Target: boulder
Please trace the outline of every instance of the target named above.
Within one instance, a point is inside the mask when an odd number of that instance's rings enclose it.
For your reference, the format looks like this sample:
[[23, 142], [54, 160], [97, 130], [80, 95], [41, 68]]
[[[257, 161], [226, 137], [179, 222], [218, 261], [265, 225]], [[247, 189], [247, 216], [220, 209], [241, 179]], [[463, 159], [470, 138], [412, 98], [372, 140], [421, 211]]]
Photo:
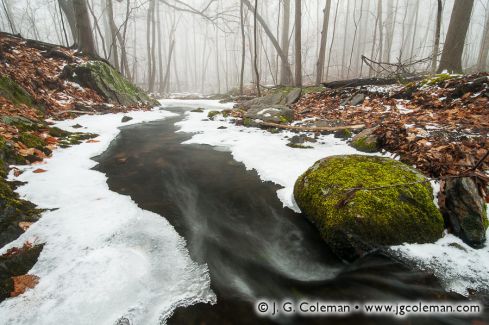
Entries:
[[243, 116], [252, 120], [257, 120], [255, 119], [261, 120], [265, 122], [278, 123], [284, 123], [289, 122], [293, 120], [293, 110], [286, 106], [282, 105], [273, 105], [275, 106], [261, 107], [254, 107], [249, 109]]
[[248, 110], [253, 108], [257, 109], [261, 109], [273, 106], [283, 105], [284, 106], [291, 105], [299, 100], [302, 92], [300, 88], [293, 88], [290, 90], [284, 90], [275, 92], [271, 94], [265, 96], [252, 99], [244, 102], [239, 105], [239, 107], [245, 110]]
[[84, 87], [91, 88], [106, 100], [116, 104], [125, 105], [135, 105], [140, 103], [149, 104], [156, 106], [158, 102], [150, 97], [142, 90], [135, 86], [124, 78], [121, 74], [109, 65], [101, 61], [90, 61], [86, 63], [79, 65], [74, 64], [66, 65], [63, 70], [61, 77], [77, 83]]
[[[315, 224], [324, 240], [341, 259], [351, 261], [374, 249], [386, 245], [397, 245], [405, 243], [424, 243], [433, 242], [441, 237], [444, 229], [443, 217], [433, 202], [432, 188], [425, 177], [410, 167], [398, 161], [388, 158], [357, 155], [327, 157], [317, 162], [295, 181], [294, 197], [302, 212]], [[397, 184], [411, 184], [399, 186]]]
[[355, 106], [359, 105], [363, 103], [366, 97], [365, 95], [361, 93], [358, 93], [348, 98], [342, 102], [341, 103], [342, 106], [347, 105]]
[[362, 131], [353, 137], [350, 145], [354, 148], [362, 152], [370, 153], [379, 151], [379, 137], [375, 134], [376, 128], [370, 128]]
[[486, 230], [489, 224], [486, 208], [486, 202], [480, 193], [477, 185], [473, 179], [468, 177], [462, 178], [452, 178], [446, 180], [444, 189], [445, 201], [442, 207], [442, 211], [447, 220], [447, 222], [452, 229], [453, 233], [458, 236], [469, 245], [473, 247], [479, 247], [483, 245], [486, 239]]

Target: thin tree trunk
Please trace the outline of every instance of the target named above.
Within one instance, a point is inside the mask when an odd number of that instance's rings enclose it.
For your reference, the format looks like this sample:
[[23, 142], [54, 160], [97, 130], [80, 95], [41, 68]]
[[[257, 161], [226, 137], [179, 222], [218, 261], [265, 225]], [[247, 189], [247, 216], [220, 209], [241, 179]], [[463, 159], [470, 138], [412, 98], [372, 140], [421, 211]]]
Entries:
[[257, 38], [257, 14], [258, 0], [255, 0], [254, 13], [254, 25], [253, 29], [254, 33], [254, 66], [255, 78], [256, 82], [257, 96], [260, 97], [261, 95], [260, 85], [260, 81], [258, 67], [258, 59]]
[[338, 15], [339, 5], [340, 1], [338, 0], [337, 1], [335, 12], [335, 18], [333, 24], [332, 38], [329, 50], [327, 67], [326, 68], [325, 80], [327, 81], [329, 77], [329, 71], [332, 54], [333, 47], [336, 33], [337, 19]]
[[295, 87], [302, 87], [302, 34], [301, 36], [302, 30], [302, 15], [301, 0], [295, 0], [295, 79]]
[[439, 52], [440, 44], [441, 25], [443, 10], [443, 5], [442, 0], [437, 0], [437, 9], [436, 26], [432, 56], [432, 61], [431, 65], [432, 69], [432, 73], [436, 71]]
[[107, 2], [107, 12], [108, 20], [110, 31], [111, 38], [110, 47], [110, 52], [112, 55], [113, 59], [113, 63], [116, 69], [120, 71], [119, 55], [118, 51], [117, 42], [117, 36], [118, 30], [116, 25], [114, 19], [113, 5], [112, 0], [106, 0]]
[[242, 0], [240, 3], [240, 18], [241, 40], [241, 65], [240, 72], [239, 87], [240, 95], [243, 95], [244, 81], [244, 73], [246, 52], [245, 39], [244, 17], [244, 6]]
[[328, 32], [331, 3], [331, 0], [326, 0], [325, 8], [323, 10], [323, 24], [321, 34], [320, 47], [316, 70], [316, 85], [319, 85], [322, 81], [325, 61], [326, 47]]
[[482, 71], [486, 70], [489, 51], [489, 5], [486, 9], [485, 19], [485, 23], [479, 51], [477, 66], [478, 71]]
[[291, 79], [290, 66], [288, 62], [289, 44], [290, 15], [290, 0], [283, 0], [283, 7], [282, 11], [283, 17], [281, 37], [281, 47], [284, 54], [287, 58], [287, 61], [281, 59], [280, 78], [280, 85], [288, 85], [291, 83]]

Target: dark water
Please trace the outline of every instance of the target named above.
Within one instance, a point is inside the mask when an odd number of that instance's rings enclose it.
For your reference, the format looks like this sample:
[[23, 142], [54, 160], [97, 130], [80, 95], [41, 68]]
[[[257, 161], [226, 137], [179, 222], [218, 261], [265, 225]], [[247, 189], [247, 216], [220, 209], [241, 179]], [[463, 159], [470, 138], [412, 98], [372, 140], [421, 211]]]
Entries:
[[368, 317], [357, 313], [347, 317], [325, 318], [300, 317], [263, 318], [254, 313], [254, 303], [259, 297], [280, 301], [284, 299], [303, 299], [348, 302], [426, 300], [462, 300], [457, 295], [446, 293], [432, 275], [413, 270], [379, 252], [363, 258], [348, 266], [335, 257], [321, 240], [316, 230], [304, 217], [284, 208], [276, 195], [277, 185], [262, 182], [254, 171], [246, 171], [243, 164], [235, 162], [229, 153], [214, 150], [209, 146], [180, 144], [190, 138], [189, 134], [177, 133], [174, 125], [181, 117], [126, 127], [103, 155], [97, 158], [100, 164], [97, 169], [107, 174], [111, 190], [131, 196], [139, 206], [164, 216], [186, 240], [191, 257], [199, 263], [207, 263], [210, 271], [212, 289], [217, 294], [217, 305], [202, 304], [177, 309], [168, 324], [237, 324], [278, 323], [293, 324], [300, 323], [369, 324], [431, 324], [435, 323], [454, 324], [472, 323], [468, 318], [418, 318], [396, 320], [392, 318]]

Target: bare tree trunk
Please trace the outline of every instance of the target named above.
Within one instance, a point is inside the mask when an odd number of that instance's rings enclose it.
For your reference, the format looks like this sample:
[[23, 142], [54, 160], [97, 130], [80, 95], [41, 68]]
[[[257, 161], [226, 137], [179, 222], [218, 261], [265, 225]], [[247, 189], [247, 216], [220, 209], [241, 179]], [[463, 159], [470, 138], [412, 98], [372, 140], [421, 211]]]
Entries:
[[73, 6], [76, 20], [76, 24], [78, 44], [78, 50], [79, 50], [85, 53], [96, 55], [95, 44], [93, 38], [92, 30], [89, 17], [86, 0], [73, 0]]
[[489, 5], [486, 9], [485, 19], [485, 23], [479, 51], [477, 67], [478, 71], [482, 71], [486, 70], [489, 51]]
[[301, 0], [295, 0], [295, 87], [302, 87], [302, 34], [302, 15]]
[[162, 20], [159, 1], [158, 0], [156, 7], [158, 17], [157, 22], [158, 45], [158, 61], [159, 85], [158, 89], [160, 94], [163, 93], [164, 89], [163, 85], [164, 81], [163, 64], [162, 43], [162, 37], [161, 20]]
[[244, 6], [242, 0], [240, 3], [240, 18], [241, 40], [241, 65], [240, 72], [239, 87], [240, 95], [243, 95], [244, 81], [244, 73], [246, 52], [245, 39], [244, 17]]
[[[370, 55], [371, 59], [375, 60], [376, 58], [375, 50], [376, 50], [377, 35], [378, 33], [379, 41], [379, 46], [377, 50], [379, 51], [380, 55], [379, 63], [380, 62], [382, 62], [381, 55], [382, 57], [382, 45], [383, 39], [382, 41], [383, 36], [382, 15], [382, 0], [378, 0], [377, 3], [377, 10], [374, 36]], [[371, 77], [373, 73], [372, 67], [370, 67], [369, 70], [369, 77]]]
[[387, 15], [385, 29], [386, 27], [386, 35], [384, 51], [383, 56], [383, 60], [386, 62], [390, 62], [393, 39], [394, 30], [395, 22], [395, 14], [394, 10], [393, 3], [394, 0], [387, 0]]
[[[283, 0], [283, 17], [281, 37], [281, 47], [284, 54], [288, 59], [289, 47], [289, 39], [290, 17], [290, 0]], [[280, 85], [289, 85], [291, 82], [290, 66], [288, 61], [281, 60], [280, 77]]]
[[326, 0], [326, 4], [323, 10], [323, 24], [321, 33], [321, 37], [319, 55], [317, 63], [316, 74], [316, 85], [319, 85], [322, 81], [325, 61], [326, 47], [328, 32], [331, 3], [331, 0]]
[[169, 80], [171, 68], [171, 64], [172, 56], [174, 50], [175, 42], [175, 41], [172, 37], [169, 50], [167, 66], [164, 79], [163, 85], [163, 89], [164, 91], [168, 91], [169, 89]]
[[74, 44], [78, 44], [78, 38], [77, 40], [78, 34], [76, 24], [75, 12], [74, 10], [73, 1], [65, 0], [58, 0], [58, 3], [61, 9], [65, 15], [66, 16], [73, 40]]
[[411, 44], [410, 56], [411, 60], [415, 55], [414, 52], [416, 40], [418, 23], [419, 17], [419, 7], [420, 1], [418, 0], [416, 2], [416, 10], [415, 14], [413, 30]]
[[155, 39], [156, 41], [155, 34], [155, 10], [156, 0], [151, 0], [148, 10], [147, 19], [147, 45], [148, 67], [148, 88], [149, 92], [153, 92], [154, 88], [156, 72], [155, 51]]
[[347, 38], [348, 32], [349, 23], [350, 11], [350, 7], [351, 1], [347, 0], [347, 9], [345, 13], [346, 17], [345, 18], [345, 24], [343, 40], [342, 57], [342, 65], [341, 76], [344, 80], [345, 77], [346, 65], [346, 54], [347, 44], [348, 36]]
[[355, 5], [355, 9], [353, 13], [354, 15], [353, 20], [355, 28], [354, 30], [353, 41], [351, 49], [349, 63], [347, 75], [347, 80], [349, 77], [350, 73], [352, 69], [351, 70], [353, 56], [355, 45], [355, 44], [357, 37], [358, 30], [358, 26], [362, 18], [364, 1], [363, 3], [363, 0], [360, 5], [360, 12], [358, 20], [355, 20], [356, 4]]
[[241, 0], [248, 8], [251, 11], [256, 14], [256, 18], [272, 43], [280, 57], [282, 61], [282, 62], [286, 62], [286, 66], [287, 72], [291, 77], [292, 74], [288, 60], [288, 57], [280, 46], [277, 40], [264, 20], [253, 7], [249, 1], [250, 0]]
[[333, 25], [332, 38], [329, 50], [327, 67], [326, 68], [325, 80], [327, 81], [329, 77], [329, 71], [332, 54], [333, 47], [335, 38], [338, 14], [339, 6], [340, 1], [338, 0], [336, 6], [334, 20]]
[[438, 71], [439, 73], [445, 70], [452, 72], [461, 73], [463, 72], [462, 65], [462, 57], [467, 33], [470, 21], [474, 0], [455, 0], [454, 7], [452, 13], [442, 54]]
[[436, 26], [432, 56], [432, 61], [431, 65], [432, 69], [432, 73], [436, 71], [439, 52], [440, 42], [441, 25], [443, 10], [443, 5], [442, 0], [437, 0], [437, 9]]
[[114, 65], [116, 69], [120, 71], [119, 57], [117, 43], [117, 36], [118, 30], [116, 25], [114, 19], [113, 5], [112, 0], [106, 0], [107, 2], [107, 14], [110, 31], [111, 39], [110, 44], [110, 48], [109, 52], [112, 54], [113, 62]]
[[255, 81], [256, 79], [257, 96], [259, 97], [261, 96], [260, 83], [259, 73], [258, 68], [258, 59], [257, 38], [257, 14], [258, 0], [255, 0], [254, 13], [254, 63]]

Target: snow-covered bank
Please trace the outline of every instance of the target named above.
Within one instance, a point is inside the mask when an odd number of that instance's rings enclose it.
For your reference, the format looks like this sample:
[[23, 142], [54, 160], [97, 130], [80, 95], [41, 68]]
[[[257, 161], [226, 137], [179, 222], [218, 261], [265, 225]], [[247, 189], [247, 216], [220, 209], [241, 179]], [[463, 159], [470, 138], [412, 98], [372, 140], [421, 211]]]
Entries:
[[[319, 159], [333, 155], [359, 153], [344, 142], [331, 136], [321, 136], [317, 143], [308, 143], [313, 149], [297, 149], [286, 146], [289, 140], [284, 137], [294, 135], [288, 131], [274, 134], [255, 128], [247, 128], [233, 125], [222, 118], [218, 118], [214, 121], [204, 121], [207, 117], [207, 111], [200, 113], [188, 112], [185, 120], [176, 124], [180, 127], [180, 132], [196, 133], [187, 143], [206, 144], [222, 148], [230, 151], [234, 159], [245, 164], [246, 168], [256, 170], [263, 181], [271, 181], [284, 187], [277, 192], [278, 196], [285, 206], [298, 211], [293, 198], [293, 187], [296, 179]], [[489, 292], [489, 245], [481, 249], [474, 249], [465, 244], [457, 237], [448, 234], [434, 244], [408, 244], [392, 247], [394, 254], [399, 255], [404, 259], [436, 274], [442, 281], [447, 290], [452, 290], [464, 295], [468, 295], [467, 288]], [[171, 106], [179, 106], [176, 102]], [[489, 239], [489, 230], [487, 235]]]
[[[111, 114], [99, 116], [83, 116], [73, 120], [60, 122], [57, 126], [70, 131], [76, 131], [69, 126], [79, 123], [86, 128], [80, 130], [100, 134], [96, 142], [88, 142], [66, 149], [56, 150], [51, 158], [40, 165], [22, 167], [25, 172], [16, 179], [28, 183], [17, 190], [21, 196], [37, 204], [40, 208], [57, 209], [43, 213], [43, 217], [18, 239], [0, 250], [0, 254], [5, 252], [9, 247], [20, 246], [26, 241], [46, 243], [37, 263], [29, 273], [40, 277], [40, 282], [35, 288], [18, 297], [5, 300], [0, 306], [0, 324], [114, 324], [121, 316], [129, 319], [132, 324], [157, 324], [172, 313], [177, 306], [192, 304], [201, 301], [214, 301], [215, 297], [210, 288], [210, 282], [207, 266], [194, 263], [188, 255], [184, 239], [179, 236], [167, 220], [156, 214], [140, 209], [130, 197], [111, 192], [102, 173], [90, 169], [97, 163], [89, 158], [104, 152], [119, 132], [119, 126], [171, 117], [172, 113], [156, 110], [151, 112], [135, 112], [124, 114], [134, 118], [129, 123], [121, 123], [122, 114]], [[46, 169], [45, 173], [32, 173], [37, 168]]]

